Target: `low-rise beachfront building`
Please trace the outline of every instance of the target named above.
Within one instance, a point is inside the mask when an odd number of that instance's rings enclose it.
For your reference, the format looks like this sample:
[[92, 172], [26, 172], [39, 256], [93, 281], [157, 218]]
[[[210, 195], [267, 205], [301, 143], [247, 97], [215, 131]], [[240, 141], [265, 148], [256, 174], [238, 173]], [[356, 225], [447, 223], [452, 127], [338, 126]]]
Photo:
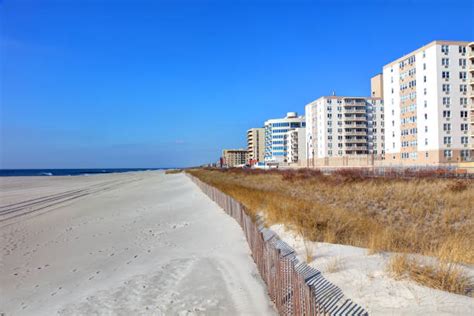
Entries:
[[224, 149], [222, 152], [222, 165], [225, 167], [229, 167], [229, 168], [242, 166], [248, 163], [248, 151], [245, 149]]
[[325, 166], [370, 165], [375, 160], [384, 158], [384, 107], [383, 100], [377, 97], [324, 96], [306, 105], [305, 110], [305, 116], [307, 121], [306, 134], [307, 166]]
[[263, 162], [265, 154], [265, 128], [252, 128], [247, 131], [247, 146], [249, 163], [252, 164], [259, 162]]
[[290, 129], [287, 133], [286, 137], [287, 141], [287, 160], [288, 164], [295, 164], [300, 165], [306, 161], [306, 130], [305, 126], [300, 128]]
[[288, 163], [288, 150], [287, 135], [288, 131], [299, 128], [305, 127], [305, 120], [304, 116], [298, 116], [296, 112], [288, 112], [285, 118], [273, 119], [267, 120], [264, 125], [265, 127], [265, 154], [264, 159], [266, 164], [273, 164], [284, 165]]
[[386, 126], [385, 131], [385, 162], [396, 165], [434, 165], [459, 162], [471, 160], [473, 156], [473, 100], [472, 93], [474, 86], [473, 78], [474, 48], [468, 42], [456, 41], [434, 41], [422, 47], [389, 63], [383, 67], [383, 89], [384, 93]]

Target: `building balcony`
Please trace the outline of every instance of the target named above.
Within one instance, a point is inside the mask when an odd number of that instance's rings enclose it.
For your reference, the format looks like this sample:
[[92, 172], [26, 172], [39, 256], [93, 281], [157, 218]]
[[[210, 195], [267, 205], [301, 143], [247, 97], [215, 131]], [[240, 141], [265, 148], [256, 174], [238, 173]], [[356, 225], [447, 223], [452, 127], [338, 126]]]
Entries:
[[366, 116], [349, 115], [345, 115], [343, 118], [343, 120], [348, 121], [367, 121], [367, 120]]
[[358, 131], [350, 130], [348, 131], [344, 131], [345, 135], [350, 136], [366, 136], [367, 134], [367, 132], [365, 131]]
[[474, 47], [468, 47], [468, 51], [467, 58], [470, 60], [474, 60]]
[[366, 121], [362, 121], [346, 120], [348, 121], [344, 121], [344, 125], [346, 128], [349, 127], [360, 129], [366, 129], [367, 127], [367, 123]]
[[350, 144], [365, 144], [367, 143], [367, 139], [362, 138], [356, 139], [358, 138], [354, 138], [352, 139], [345, 139], [344, 141], [347, 147], [348, 146], [353, 146], [351, 145], [347, 145]]
[[359, 106], [364, 106], [365, 108], [366, 102], [364, 101], [351, 101], [345, 100], [345, 102], [343, 104], [344, 107]]
[[365, 108], [363, 109], [357, 109], [347, 108], [349, 109], [345, 109], [345, 114], [366, 114], [366, 110]]

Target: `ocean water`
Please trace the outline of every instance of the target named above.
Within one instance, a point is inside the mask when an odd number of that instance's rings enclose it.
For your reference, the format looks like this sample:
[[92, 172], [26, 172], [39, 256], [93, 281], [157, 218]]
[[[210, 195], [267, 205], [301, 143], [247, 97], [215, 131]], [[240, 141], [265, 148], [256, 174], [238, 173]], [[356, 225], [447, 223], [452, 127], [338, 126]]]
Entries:
[[118, 173], [139, 171], [160, 170], [164, 170], [165, 168], [108, 168], [104, 169], [0, 169], [0, 177], [5, 176], [69, 176], [92, 175], [97, 174]]

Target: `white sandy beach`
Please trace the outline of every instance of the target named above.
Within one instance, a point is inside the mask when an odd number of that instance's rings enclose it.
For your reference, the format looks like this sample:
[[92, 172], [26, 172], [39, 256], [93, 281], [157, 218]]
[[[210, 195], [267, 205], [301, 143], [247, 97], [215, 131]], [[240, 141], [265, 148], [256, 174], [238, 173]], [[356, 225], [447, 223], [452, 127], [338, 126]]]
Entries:
[[209, 199], [183, 174], [166, 175], [162, 172], [141, 172], [135, 173], [66, 177], [16, 177], [0, 179], [0, 314], [13, 315], [70, 315], [74, 314], [127, 315], [145, 314], [186, 315], [202, 314], [241, 315], [265, 315], [274, 313], [242, 232], [237, 223], [223, 212]]
[[[300, 236], [288, 230], [282, 225], [274, 225], [270, 227], [276, 233], [295, 250], [301, 261], [306, 259], [306, 249], [309, 247], [313, 260], [309, 265], [322, 272], [325, 278], [342, 289], [346, 295], [366, 308], [371, 315], [474, 315], [474, 298], [451, 293], [426, 287], [409, 280], [396, 280], [389, 275], [386, 268], [390, 257], [388, 253], [368, 254], [368, 249], [361, 248], [345, 245], [317, 242], [304, 242]], [[474, 268], [466, 266], [466, 270], [474, 279]]]

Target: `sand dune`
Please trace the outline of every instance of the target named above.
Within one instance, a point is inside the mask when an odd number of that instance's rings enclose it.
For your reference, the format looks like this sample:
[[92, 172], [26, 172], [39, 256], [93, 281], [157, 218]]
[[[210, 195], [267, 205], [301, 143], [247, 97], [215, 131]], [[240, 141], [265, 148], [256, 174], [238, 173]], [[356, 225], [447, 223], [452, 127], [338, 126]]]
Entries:
[[238, 225], [214, 204], [183, 174], [165, 175], [161, 172], [134, 173], [69, 177], [24, 177], [0, 179], [0, 291], [0, 311], [10, 315], [42, 315], [111, 314], [128, 315], [132, 314], [183, 315], [206, 314], [240, 314], [261, 315], [274, 313], [250, 255], [245, 239]]

